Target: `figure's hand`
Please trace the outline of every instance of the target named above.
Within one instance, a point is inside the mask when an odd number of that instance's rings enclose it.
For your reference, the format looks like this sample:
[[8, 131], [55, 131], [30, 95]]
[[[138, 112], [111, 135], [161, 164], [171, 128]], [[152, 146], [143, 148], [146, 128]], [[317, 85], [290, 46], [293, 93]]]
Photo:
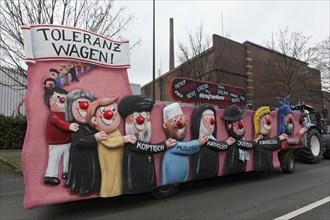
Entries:
[[171, 138], [169, 138], [169, 139], [165, 141], [166, 147], [168, 148], [172, 147], [176, 145], [176, 140]]
[[125, 135], [127, 136], [123, 136], [124, 143], [128, 143], [135, 144], [137, 139], [136, 138], [135, 136], [129, 135]]
[[281, 134], [279, 137], [280, 141], [286, 140], [288, 136], [288, 135], [284, 133], [285, 134]]
[[97, 142], [101, 141], [102, 140], [106, 140], [108, 137], [105, 131], [101, 131], [96, 133], [95, 132], [94, 136]]
[[207, 142], [208, 138], [206, 135], [202, 135], [204, 136], [199, 137], [198, 142], [199, 140], [200, 145], [203, 145]]
[[309, 130], [305, 127], [302, 127], [299, 132], [300, 135], [302, 135]]
[[229, 146], [235, 143], [235, 138], [231, 137], [230, 137], [226, 140], [225, 141], [227, 144]]
[[72, 131], [77, 132], [79, 129], [79, 124], [75, 123], [71, 123], [69, 126], [69, 130]]
[[257, 136], [254, 140], [257, 144], [258, 143], [260, 139], [261, 140], [263, 137], [261, 134]]

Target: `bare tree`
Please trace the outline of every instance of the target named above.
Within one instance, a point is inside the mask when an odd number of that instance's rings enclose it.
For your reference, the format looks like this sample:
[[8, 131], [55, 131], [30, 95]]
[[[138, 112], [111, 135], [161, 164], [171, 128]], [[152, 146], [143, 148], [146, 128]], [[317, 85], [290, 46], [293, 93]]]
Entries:
[[269, 74], [269, 78], [265, 79], [268, 81], [276, 82], [276, 86], [274, 88], [276, 91], [276, 96], [287, 97], [290, 93], [294, 102], [297, 102], [300, 98], [311, 95], [312, 93], [321, 92], [315, 84], [318, 71], [308, 67], [308, 64], [314, 61], [316, 53], [315, 47], [309, 47], [309, 43], [310, 37], [306, 37], [300, 32], [294, 32], [290, 34], [287, 28], [283, 30], [281, 28], [274, 38], [267, 44], [268, 48], [275, 52], [272, 56], [271, 62], [274, 67], [274, 73]]
[[0, 31], [0, 73], [12, 79], [13, 83], [10, 85], [0, 81], [1, 86], [8, 86], [14, 89], [27, 89], [26, 72], [24, 61], [23, 41], [20, 29], [22, 25], [31, 24], [41, 24], [45, 23], [77, 27], [91, 31], [112, 39], [121, 40], [121, 32], [133, 21], [134, 17], [132, 14], [124, 16], [125, 7], [121, 7], [117, 9], [113, 6], [114, 0], [1, 0], [0, 11], [0, 18], [1, 22]]
[[329, 35], [326, 39], [316, 45], [316, 46], [317, 55], [314, 61], [314, 63], [319, 70], [321, 71], [322, 77], [322, 90], [326, 92], [330, 93], [330, 37]]
[[189, 37], [189, 41], [188, 45], [187, 45], [179, 41], [179, 51], [178, 58], [180, 63], [182, 63], [182, 75], [189, 78], [201, 80], [208, 80], [204, 78], [209, 74], [207, 73], [211, 72], [215, 67], [213, 63], [210, 58], [211, 55], [210, 50], [212, 50], [211, 45], [211, 41], [209, 37], [204, 34], [203, 27], [203, 23], [201, 23], [199, 27], [195, 28], [194, 32], [187, 31], [188, 37]]

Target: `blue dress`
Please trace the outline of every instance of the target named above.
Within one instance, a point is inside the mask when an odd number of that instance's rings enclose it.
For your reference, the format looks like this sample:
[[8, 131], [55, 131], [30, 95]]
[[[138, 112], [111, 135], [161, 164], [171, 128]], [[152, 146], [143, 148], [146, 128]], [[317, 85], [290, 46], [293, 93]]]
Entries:
[[183, 142], [177, 141], [175, 146], [167, 149], [163, 156], [162, 165], [162, 185], [174, 184], [176, 183], [185, 182], [188, 180], [189, 168], [189, 155], [198, 152], [200, 149], [200, 145], [198, 140], [194, 140], [189, 142]]

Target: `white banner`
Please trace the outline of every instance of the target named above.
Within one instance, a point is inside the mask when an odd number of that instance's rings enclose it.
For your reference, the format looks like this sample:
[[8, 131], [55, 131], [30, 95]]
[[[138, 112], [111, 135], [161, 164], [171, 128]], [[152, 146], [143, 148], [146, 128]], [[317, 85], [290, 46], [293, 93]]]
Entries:
[[55, 25], [41, 24], [39, 25], [30, 25], [21, 27], [24, 41], [24, 48], [26, 57], [24, 61], [34, 63], [35, 61], [56, 60], [73, 60], [91, 63], [91, 64], [119, 68], [130, 68], [129, 53], [129, 41], [122, 42], [114, 41], [97, 34], [79, 28]]

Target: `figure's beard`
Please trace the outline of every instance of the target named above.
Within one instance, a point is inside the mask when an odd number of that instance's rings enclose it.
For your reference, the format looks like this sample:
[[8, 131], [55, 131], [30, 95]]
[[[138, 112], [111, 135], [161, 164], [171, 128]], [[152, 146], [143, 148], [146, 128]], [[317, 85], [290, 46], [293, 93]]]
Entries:
[[294, 123], [291, 123], [289, 121], [285, 127], [285, 133], [289, 135], [293, 135], [294, 133]]
[[125, 126], [125, 131], [127, 135], [132, 135], [136, 137], [139, 141], [148, 142], [150, 142], [151, 136], [151, 122], [146, 122], [146, 125], [147, 129], [146, 133], [139, 132], [137, 133], [134, 132], [134, 125], [133, 123], [131, 124], [126, 123]]
[[245, 133], [244, 131], [242, 135], [240, 135], [235, 133], [233, 129], [233, 125], [230, 129], [227, 129], [227, 131], [229, 135], [230, 136], [235, 138], [236, 139], [241, 139], [244, 137], [244, 133]]
[[202, 121], [201, 120], [199, 137], [200, 136], [206, 135], [208, 137], [213, 140], [216, 140], [214, 136], [213, 136], [211, 132], [206, 129]]

